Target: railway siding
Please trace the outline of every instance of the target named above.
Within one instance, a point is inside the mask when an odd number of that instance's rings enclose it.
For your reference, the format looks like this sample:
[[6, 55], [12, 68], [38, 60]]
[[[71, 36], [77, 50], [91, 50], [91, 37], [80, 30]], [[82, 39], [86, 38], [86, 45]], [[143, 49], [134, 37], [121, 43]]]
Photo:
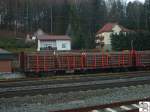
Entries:
[[[127, 72], [111, 73], [104, 73], [88, 74], [78, 74], [70, 75], [72, 74], [66, 75], [56, 75], [48, 77], [42, 78], [29, 78], [29, 77], [9, 79], [5, 80], [7, 79], [1, 79], [0, 77], [0, 87], [4, 87], [8, 85], [11, 86], [12, 84], [12, 86], [16, 84], [17, 85], [19, 85], [23, 83], [28, 83], [26, 84], [33, 83], [33, 84], [37, 82], [41, 83], [47, 82], [55, 84], [58, 83], [65, 83], [63, 82], [67, 83], [76, 81], [81, 81], [82, 79], [82, 81], [86, 79], [87, 80], [91, 80], [97, 78], [104, 80], [107, 79], [113, 79], [124, 78], [122, 77], [127, 78], [138, 77], [145, 76], [149, 76], [150, 72], [150, 71], [136, 71], [132, 72]], [[10, 73], [9, 75], [11, 75]]]
[[94, 81], [80, 82], [69, 83], [59, 84], [52, 84], [34, 85], [23, 86], [12, 87], [0, 88], [0, 97], [6, 97], [10, 95], [10, 96], [15, 95], [15, 93], [16, 91], [16, 95], [20, 95], [19, 96], [22, 94], [24, 95], [34, 93], [35, 94], [55, 93], [62, 92], [76, 91], [92, 89], [97, 89], [102, 88], [100, 89], [106, 88], [110, 88], [119, 87], [135, 85], [144, 84], [149, 84], [150, 77], [146, 76], [148, 77], [144, 77], [128, 78], [117, 79], [105, 80], [99, 80], [99, 79]]
[[131, 78], [144, 77], [149, 76], [150, 72], [150, 71], [138, 71], [134, 72], [130, 72], [114, 73], [106, 73], [92, 74], [76, 75], [60, 76], [55, 76], [47, 78], [30, 78], [11, 80], [1, 80], [0, 83], [0, 88], [20, 86], [22, 85], [26, 86], [31, 85], [35, 85], [39, 84], [37, 85], [50, 84], [63, 84], [78, 82], [85, 82], [89, 81], [104, 80], [116, 79], [127, 78]]
[[[96, 105], [100, 105], [109, 104], [115, 102], [120, 102], [128, 100], [134, 100], [138, 99], [149, 98], [150, 96], [150, 78], [149, 73], [148, 71], [146, 76], [145, 73], [138, 73], [142, 75], [143, 76], [138, 77], [134, 76], [135, 77], [121, 77], [117, 79], [113, 78], [103, 79], [104, 78], [101, 79], [97, 77], [78, 80], [71, 82], [73, 81], [63, 81], [59, 83], [57, 80], [54, 84], [53, 81], [47, 84], [48, 80], [44, 81], [35, 81], [28, 83], [26, 81], [22, 82], [16, 82], [18, 83], [12, 82], [16, 85], [10, 85], [10, 83], [4, 87], [2, 87], [2, 85], [7, 83], [1, 83], [0, 90], [0, 112], [34, 112], [55, 112], [53, 111], [59, 112], [64, 110], [73, 109], [77, 109], [85, 107], [91, 107]], [[135, 75], [135, 73], [132, 73], [128, 75]], [[125, 105], [121, 105], [123, 109]], [[116, 108], [112, 108], [110, 109], [114, 109]], [[77, 111], [75, 112], [79, 112], [81, 111]], [[67, 111], [70, 112], [72, 111]]]
[[[94, 90], [82, 91], [65, 93], [51, 94], [47, 95], [27, 96], [23, 97], [5, 98], [0, 98], [0, 111], [5, 112], [9, 112], [11, 109], [11, 112], [54, 112], [54, 111], [59, 112], [62, 110], [75, 109], [86, 107], [89, 107], [99, 105], [110, 104], [114, 102], [119, 102], [133, 100], [147, 98], [149, 98], [150, 92], [150, 85], [139, 85], [141, 86], [115, 88], [111, 88]], [[70, 112], [72, 111], [67, 111]]]

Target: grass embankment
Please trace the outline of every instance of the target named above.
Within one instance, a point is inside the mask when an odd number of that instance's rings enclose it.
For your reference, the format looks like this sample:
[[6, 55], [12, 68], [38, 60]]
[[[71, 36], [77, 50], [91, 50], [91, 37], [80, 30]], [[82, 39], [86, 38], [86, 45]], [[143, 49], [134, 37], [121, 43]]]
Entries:
[[2, 36], [0, 32], [0, 34], [0, 48], [2, 48], [11, 52], [15, 52], [15, 53], [24, 51], [25, 52], [31, 52], [36, 51], [36, 44], [32, 42], [26, 42], [25, 40], [25, 36], [15, 37], [13, 34], [12, 37], [10, 33], [4, 35], [4, 33]]
[[36, 48], [6, 48], [6, 50], [7, 50], [14, 53], [27, 52], [35, 52], [36, 50]]

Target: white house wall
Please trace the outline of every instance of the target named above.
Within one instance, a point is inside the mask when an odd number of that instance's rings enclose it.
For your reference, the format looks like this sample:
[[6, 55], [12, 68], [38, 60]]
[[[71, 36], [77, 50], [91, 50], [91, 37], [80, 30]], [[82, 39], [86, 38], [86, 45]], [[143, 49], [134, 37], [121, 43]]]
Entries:
[[107, 32], [105, 33], [104, 34], [104, 43], [107, 44], [111, 44], [111, 38], [110, 37], [112, 33], [111, 32]]
[[115, 25], [112, 29], [112, 32], [104, 32], [100, 34], [96, 35], [96, 37], [100, 37], [103, 36], [104, 38], [105, 39], [101, 42], [104, 42], [105, 46], [104, 44], [104, 50], [111, 50], [112, 49], [111, 42], [111, 35], [114, 34], [119, 34], [121, 31], [121, 29], [119, 25]]
[[121, 29], [119, 25], [115, 25], [112, 29], [114, 33], [115, 33], [119, 34], [121, 31]]
[[103, 36], [104, 38], [103, 42], [106, 44], [111, 44], [111, 40], [110, 35], [111, 37], [112, 32], [105, 32], [100, 34], [99, 34], [95, 37], [99, 37]]
[[104, 50], [109, 50], [109, 52], [112, 48], [111, 43], [111, 38], [110, 38], [112, 34], [112, 32], [106, 32], [102, 35], [104, 35], [104, 41], [105, 45], [104, 46]]
[[40, 51], [41, 45], [40, 40], [38, 40], [38, 46], [37, 51]]
[[[57, 49], [58, 50], [71, 50], [71, 41], [69, 40], [58, 40], [56, 41]], [[63, 48], [63, 44], [65, 44], [65, 48]]]
[[48, 47], [49, 46], [56, 47], [56, 41], [41, 41], [41, 48]]
[[41, 48], [45, 48], [49, 46], [54, 47], [56, 47], [58, 51], [59, 50], [71, 50], [71, 41], [69, 40], [63, 40], [49, 41], [42, 41], [38, 40], [38, 46], [37, 51], [40, 51]]
[[40, 48], [47, 48], [48, 46], [55, 47], [56, 47], [56, 41], [42, 41], [38, 40], [38, 51], [40, 51]]

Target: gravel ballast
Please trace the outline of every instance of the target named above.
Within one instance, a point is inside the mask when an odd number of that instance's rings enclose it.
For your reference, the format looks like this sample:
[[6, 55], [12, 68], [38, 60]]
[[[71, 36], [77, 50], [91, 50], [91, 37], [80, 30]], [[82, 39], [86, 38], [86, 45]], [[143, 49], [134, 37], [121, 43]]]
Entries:
[[67, 109], [76, 108], [82, 107], [99, 105], [103, 104], [107, 104], [113, 102], [123, 101], [141, 99], [146, 98], [150, 96], [150, 85], [137, 85], [139, 86], [134, 86], [118, 88], [114, 88], [110, 89], [111, 88], [104, 89], [94, 90], [75, 92], [64, 93], [54, 94], [43, 95], [31, 96], [20, 97], [6, 98], [1, 98], [0, 101], [0, 112], [47, 112], [51, 111]]

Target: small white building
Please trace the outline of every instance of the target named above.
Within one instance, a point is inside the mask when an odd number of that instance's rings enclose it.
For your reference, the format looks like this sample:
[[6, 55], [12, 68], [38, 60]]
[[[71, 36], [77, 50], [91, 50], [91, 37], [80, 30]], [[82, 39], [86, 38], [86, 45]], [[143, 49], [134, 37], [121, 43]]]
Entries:
[[65, 35], [49, 35], [46, 34], [42, 35], [38, 35], [37, 38], [38, 43], [37, 47], [37, 51], [46, 50], [58, 50], [60, 51], [71, 50], [71, 38], [69, 36]]
[[95, 47], [98, 48], [105, 50], [111, 51], [112, 50], [111, 41], [111, 35], [114, 34], [119, 34], [121, 32], [127, 34], [125, 33], [130, 32], [132, 31], [122, 26], [117, 24], [118, 23], [109, 23], [105, 24], [97, 33], [96, 36], [96, 40], [95, 41], [97, 46]]

